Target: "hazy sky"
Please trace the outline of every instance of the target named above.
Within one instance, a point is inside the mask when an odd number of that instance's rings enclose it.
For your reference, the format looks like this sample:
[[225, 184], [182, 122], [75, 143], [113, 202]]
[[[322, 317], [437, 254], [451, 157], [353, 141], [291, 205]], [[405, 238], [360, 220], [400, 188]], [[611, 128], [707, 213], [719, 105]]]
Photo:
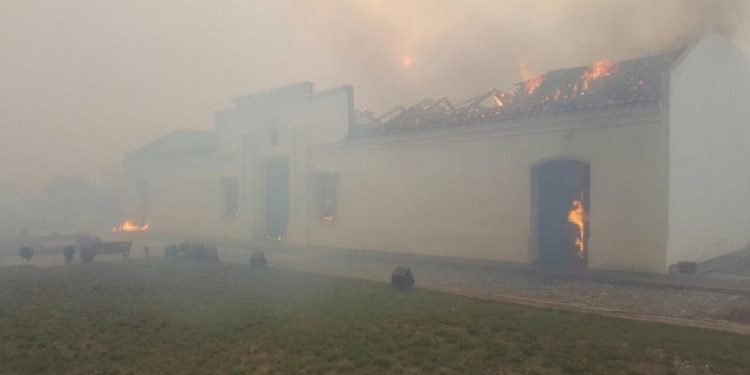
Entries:
[[509, 90], [520, 78], [518, 67], [522, 61], [536, 73], [557, 68], [585, 65], [603, 58], [616, 60], [657, 53], [681, 46], [711, 26], [724, 32], [746, 51], [750, 48], [750, 24], [745, 19], [749, 0], [375, 0], [344, 1], [318, 0], [0, 0], [0, 182], [36, 190], [57, 174], [78, 174], [96, 179], [105, 171], [118, 169], [125, 153], [177, 128], [213, 128], [211, 113], [229, 107], [231, 98], [299, 80], [313, 81], [320, 88], [349, 84], [354, 86], [356, 106], [383, 112], [398, 104], [411, 104], [425, 97], [465, 98], [495, 87]]

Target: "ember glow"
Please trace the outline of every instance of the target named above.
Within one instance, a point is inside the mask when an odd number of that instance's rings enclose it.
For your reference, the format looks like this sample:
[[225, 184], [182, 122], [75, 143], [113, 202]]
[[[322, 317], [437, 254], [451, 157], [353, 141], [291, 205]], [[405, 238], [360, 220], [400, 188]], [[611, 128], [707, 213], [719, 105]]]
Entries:
[[521, 76], [523, 77], [523, 82], [525, 90], [528, 94], [532, 94], [541, 84], [543, 80], [543, 76], [535, 76], [524, 63], [521, 63], [519, 68]]
[[402, 64], [406, 67], [408, 68], [412, 66], [412, 59], [410, 56], [406, 55], [402, 57]]
[[572, 203], [572, 208], [569, 212], [568, 217], [569, 222], [576, 225], [578, 229], [578, 234], [576, 238], [574, 243], [578, 248], [578, 254], [580, 258], [584, 258], [585, 252], [584, 242], [585, 228], [585, 209], [584, 211], [582, 200], [573, 200]]
[[125, 221], [121, 226], [117, 227], [113, 227], [110, 232], [128, 232], [145, 231], [149, 229], [149, 224], [147, 223], [142, 226], [138, 226], [129, 221]]

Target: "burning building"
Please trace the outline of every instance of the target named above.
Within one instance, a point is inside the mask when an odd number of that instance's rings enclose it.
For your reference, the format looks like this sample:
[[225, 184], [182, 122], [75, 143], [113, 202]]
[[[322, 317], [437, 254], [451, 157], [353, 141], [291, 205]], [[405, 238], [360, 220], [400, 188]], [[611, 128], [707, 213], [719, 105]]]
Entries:
[[750, 246], [750, 173], [745, 169], [750, 163], [750, 108], [744, 103], [750, 96], [750, 61], [719, 35], [711, 33], [692, 45], [660, 55], [619, 62], [603, 60], [589, 66], [552, 71], [539, 76], [527, 75], [514, 91], [493, 90], [465, 101], [427, 99], [410, 108], [400, 107], [382, 116], [353, 110], [353, 89], [347, 86], [318, 92], [307, 82], [234, 99], [234, 108], [215, 114], [215, 132], [178, 130], [128, 155], [125, 166], [139, 192], [132, 206], [154, 232], [196, 235], [242, 241], [282, 240], [290, 244], [393, 251], [525, 263], [539, 261], [584, 268], [663, 273], [679, 261], [699, 262]]

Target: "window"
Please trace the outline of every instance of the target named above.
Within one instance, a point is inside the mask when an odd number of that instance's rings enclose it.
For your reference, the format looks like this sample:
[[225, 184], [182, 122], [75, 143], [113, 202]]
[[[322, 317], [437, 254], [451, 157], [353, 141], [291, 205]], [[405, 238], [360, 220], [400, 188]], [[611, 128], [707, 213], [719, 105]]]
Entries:
[[314, 217], [315, 221], [333, 222], [336, 218], [336, 195], [337, 179], [336, 175], [329, 173], [315, 173], [313, 178], [314, 190], [314, 202], [315, 206]]
[[224, 217], [239, 217], [239, 186], [238, 179], [233, 177], [221, 177], [222, 199], [222, 208]]

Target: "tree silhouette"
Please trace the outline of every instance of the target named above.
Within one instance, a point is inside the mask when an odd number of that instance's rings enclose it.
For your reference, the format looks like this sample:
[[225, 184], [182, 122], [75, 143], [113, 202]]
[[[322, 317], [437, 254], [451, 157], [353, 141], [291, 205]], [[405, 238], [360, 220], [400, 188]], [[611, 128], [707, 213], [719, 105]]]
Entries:
[[69, 245], [65, 247], [63, 251], [65, 259], [66, 265], [71, 265], [75, 254], [76, 250], [74, 246]]
[[30, 262], [33, 257], [34, 253], [34, 251], [31, 247], [25, 246], [20, 249], [20, 255], [29, 262]]

